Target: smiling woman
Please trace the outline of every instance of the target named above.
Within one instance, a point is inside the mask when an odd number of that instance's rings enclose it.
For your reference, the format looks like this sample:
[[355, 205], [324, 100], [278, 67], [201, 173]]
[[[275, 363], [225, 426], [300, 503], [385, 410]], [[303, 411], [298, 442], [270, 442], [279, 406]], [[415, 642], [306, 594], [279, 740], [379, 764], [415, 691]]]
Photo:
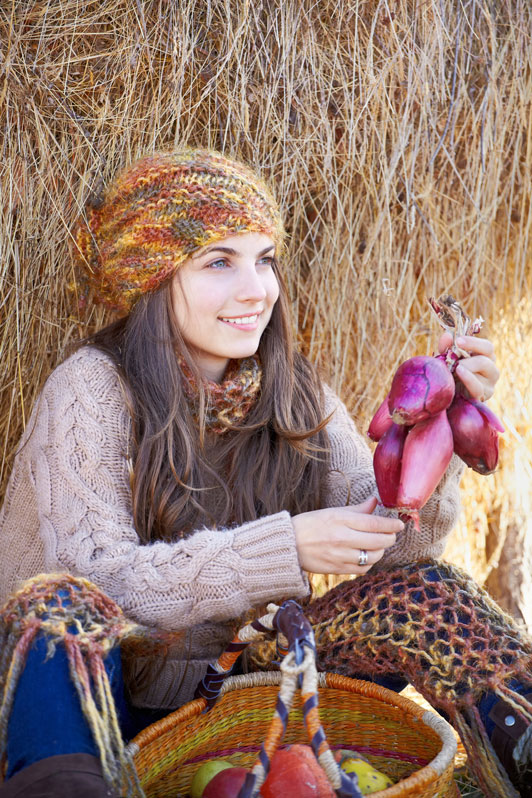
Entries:
[[229, 359], [239, 359], [253, 355], [257, 351], [262, 334], [269, 323], [273, 308], [279, 296], [279, 286], [274, 267], [275, 243], [266, 234], [249, 233], [225, 238], [223, 244], [209, 247], [185, 261], [172, 279], [172, 307], [177, 325], [204, 376], [219, 383], [225, 372]]
[[[366, 677], [399, 690], [409, 680], [451, 717], [477, 762], [489, 795], [516, 796], [494, 747], [517, 784], [513, 749], [523, 765], [530, 753], [532, 647], [469, 580], [436, 561], [458, 516], [461, 461], [455, 456], [436, 490], [420, 512], [419, 532], [378, 504], [370, 451], [345, 407], [294, 344], [290, 307], [282, 273], [284, 228], [272, 192], [250, 168], [213, 151], [186, 149], [142, 157], [118, 175], [99, 202], [88, 205], [74, 232], [80, 291], [86, 301], [102, 302], [119, 312], [116, 321], [83, 341], [48, 377], [18, 450], [0, 519], [0, 598], [8, 600], [0, 616], [2, 740], [6, 740], [7, 781], [0, 789], [1, 798], [75, 794], [79, 798], [140, 793], [129, 773], [124, 743], [144, 726], [190, 700], [209, 663], [223, 652], [242, 616], [258, 613], [261, 606], [290, 597], [308, 599], [307, 611], [316, 631], [318, 661], [324, 668]], [[474, 338], [463, 343], [471, 355], [463, 382], [473, 396], [491, 395], [498, 376], [491, 343]], [[307, 572], [357, 576], [320, 599], [310, 600]]]

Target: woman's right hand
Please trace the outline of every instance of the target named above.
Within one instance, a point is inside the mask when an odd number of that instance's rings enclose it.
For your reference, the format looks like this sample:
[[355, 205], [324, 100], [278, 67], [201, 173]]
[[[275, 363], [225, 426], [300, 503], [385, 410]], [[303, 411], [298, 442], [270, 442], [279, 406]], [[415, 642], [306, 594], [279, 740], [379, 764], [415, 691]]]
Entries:
[[[403, 529], [404, 525], [399, 519], [372, 515], [377, 503], [376, 497], [371, 497], [359, 505], [325, 508], [292, 516], [300, 565], [306, 571], [324, 574], [364, 574], [373, 565], [381, 559], [386, 549], [394, 545], [397, 533]], [[367, 565], [359, 565], [360, 551], [367, 551]]]

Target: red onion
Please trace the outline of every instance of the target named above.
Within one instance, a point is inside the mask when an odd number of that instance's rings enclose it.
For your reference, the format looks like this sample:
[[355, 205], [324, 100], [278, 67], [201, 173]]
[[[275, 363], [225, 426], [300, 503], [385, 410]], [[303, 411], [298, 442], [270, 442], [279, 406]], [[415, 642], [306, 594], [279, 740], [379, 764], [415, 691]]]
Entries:
[[373, 466], [380, 498], [382, 503], [386, 507], [393, 508], [397, 506], [397, 496], [401, 471], [401, 465], [404, 443], [409, 429], [404, 425], [397, 425], [392, 422], [390, 426], [380, 439], [374, 453]]
[[489, 474], [496, 468], [498, 457], [498, 433], [503, 431], [503, 426], [491, 410], [481, 403], [464, 398], [460, 389], [456, 392], [453, 374], [458, 361], [471, 355], [456, 343], [462, 336], [478, 334], [483, 322], [482, 316], [472, 321], [454, 297], [448, 295], [428, 300], [441, 325], [452, 337], [453, 342], [446, 352], [433, 357], [413, 357], [401, 364], [394, 375], [390, 392], [375, 414], [368, 429], [368, 437], [378, 442], [374, 455], [374, 470], [382, 505], [398, 509], [401, 518], [413, 520], [419, 530], [419, 512], [437, 487], [451, 459], [453, 450], [471, 467], [480, 473]]
[[455, 453], [470, 467], [479, 473], [485, 475], [492, 473], [496, 469], [498, 462], [498, 432], [504, 432], [504, 428], [495, 414], [484, 404], [457, 394], [447, 413], [452, 430]]
[[445, 363], [445, 358], [417, 356], [410, 359], [401, 364], [397, 370], [393, 379], [389, 397], [389, 410], [394, 423], [412, 425], [434, 416], [447, 408], [451, 404], [455, 391], [455, 383], [449, 369]]
[[415, 425], [407, 434], [403, 451], [400, 481], [397, 496], [397, 506], [401, 514], [413, 519], [417, 528], [419, 528], [418, 510], [423, 507], [438, 485], [450, 461], [453, 451], [453, 438], [451, 429], [445, 410]]
[[393, 422], [389, 412], [389, 408], [388, 404], [389, 398], [389, 393], [388, 393], [373, 417], [368, 429], [367, 434], [373, 441], [379, 441], [385, 433], [390, 427]]

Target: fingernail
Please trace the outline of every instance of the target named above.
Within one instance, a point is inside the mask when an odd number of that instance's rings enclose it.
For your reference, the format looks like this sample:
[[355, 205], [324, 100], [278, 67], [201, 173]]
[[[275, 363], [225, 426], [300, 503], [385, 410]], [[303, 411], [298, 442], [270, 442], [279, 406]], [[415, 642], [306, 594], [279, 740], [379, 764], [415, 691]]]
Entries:
[[465, 338], [461, 337], [457, 337], [456, 339], [456, 343], [460, 346], [464, 346], [466, 343], [466, 342]]

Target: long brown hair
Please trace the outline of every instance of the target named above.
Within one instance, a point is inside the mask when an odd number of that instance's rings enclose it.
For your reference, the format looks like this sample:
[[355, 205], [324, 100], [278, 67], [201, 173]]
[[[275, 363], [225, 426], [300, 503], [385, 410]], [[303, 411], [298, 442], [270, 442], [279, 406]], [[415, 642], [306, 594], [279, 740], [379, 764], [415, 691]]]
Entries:
[[328, 459], [328, 441], [323, 410], [324, 400], [321, 382], [313, 365], [295, 349], [286, 290], [277, 263], [275, 269], [280, 286], [280, 295], [260, 342], [259, 352], [263, 373], [259, 398], [243, 424], [218, 436], [205, 429], [206, 394], [202, 389], [199, 394], [199, 423], [192, 420], [183, 385], [184, 377], [175, 352], [184, 357], [198, 384], [202, 385], [201, 375], [174, 320], [171, 305], [169, 281], [156, 292], [142, 296], [128, 316], [106, 327], [86, 340], [111, 356], [121, 376], [132, 420], [132, 501], [135, 526], [141, 541], [172, 540], [186, 536], [200, 527], [231, 526], [284, 510], [296, 514], [318, 508]]

